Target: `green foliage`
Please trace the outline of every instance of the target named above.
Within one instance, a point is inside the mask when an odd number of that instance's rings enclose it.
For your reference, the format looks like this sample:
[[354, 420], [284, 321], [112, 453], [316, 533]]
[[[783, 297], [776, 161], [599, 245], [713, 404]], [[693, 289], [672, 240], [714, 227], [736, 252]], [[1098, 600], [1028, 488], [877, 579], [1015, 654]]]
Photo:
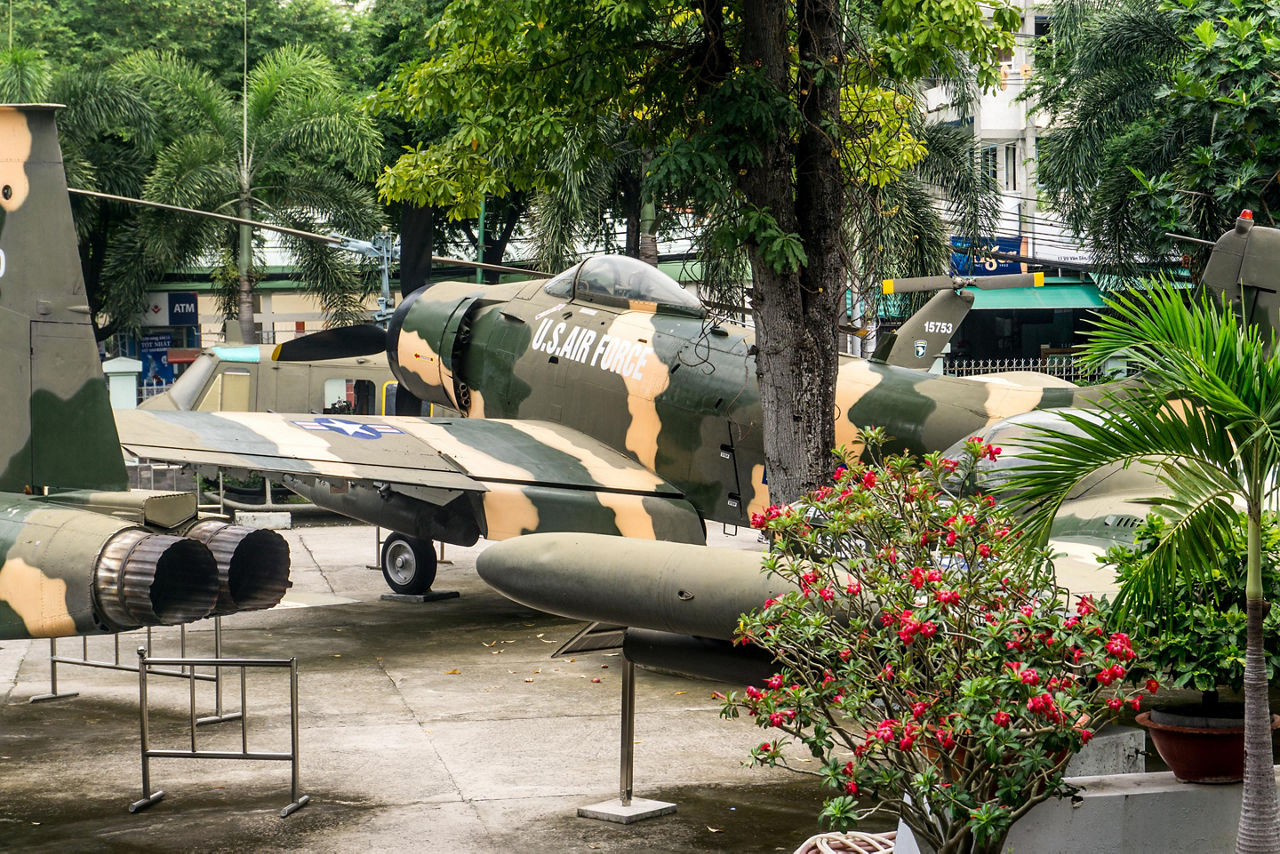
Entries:
[[[199, 67], [174, 55], [143, 51], [120, 63], [117, 73], [148, 100], [164, 133], [142, 190], [147, 199], [204, 210], [229, 213], [320, 233], [373, 234], [382, 222], [371, 188], [359, 179], [372, 173], [378, 161], [380, 140], [369, 118], [359, 111], [327, 61], [313, 49], [289, 47], [270, 53], [250, 71], [247, 81], [247, 115], [242, 115], [242, 101]], [[108, 266], [117, 274], [117, 288], [139, 294], [154, 276], [235, 246], [240, 287], [252, 287], [251, 246], [242, 246], [246, 234], [217, 222], [167, 214], [142, 216]], [[370, 282], [358, 263], [317, 242], [286, 237], [304, 286], [320, 297], [330, 323], [349, 323], [360, 318], [359, 302]], [[242, 140], [243, 120], [247, 120], [247, 140]]]
[[20, 47], [0, 51], [0, 103], [32, 103], [41, 101], [47, 92], [52, 79], [52, 71], [42, 51]]
[[[1107, 607], [1082, 598], [1071, 612], [1062, 605], [1070, 595], [1053, 584], [1042, 552], [1022, 538], [1011, 513], [988, 495], [950, 493], [949, 484], [998, 450], [971, 439], [957, 462], [933, 453], [922, 460], [882, 454], [884, 435], [868, 430], [865, 454], [849, 453], [833, 481], [792, 506], [769, 508], [752, 522], [774, 538], [763, 566], [795, 587], [742, 619], [737, 636], [772, 653], [779, 670], [764, 684], [727, 697], [722, 713], [733, 718], [744, 712], [777, 735], [752, 750], [752, 764], [783, 767], [816, 777], [832, 792], [821, 817], [841, 828], [883, 811], [898, 813], [916, 836], [940, 851], [999, 852], [1011, 825], [1039, 802], [1063, 791], [1063, 771], [1069, 758], [1124, 706], [1138, 707], [1141, 696], [1122, 682], [1144, 666], [1124, 633], [1106, 632]], [[820, 762], [818, 770], [795, 763], [796, 746]]]
[[[429, 146], [410, 146], [379, 184], [385, 198], [445, 206], [453, 217], [474, 217], [484, 196], [553, 188], [571, 169], [612, 148], [605, 134], [592, 131], [606, 115], [627, 117], [636, 143], [654, 151], [647, 179], [654, 191], [679, 187], [684, 198], [705, 206], [722, 203], [737, 174], [764, 164], [761, 143], [783, 131], [794, 139], [809, 119], [801, 109], [806, 74], [815, 81], [848, 79], [839, 108], [828, 117], [835, 155], [847, 165], [846, 179], [880, 186], [923, 157], [923, 146], [904, 129], [901, 115], [911, 105], [883, 85], [893, 74], [919, 76], [921, 67], [953, 66], [956, 47], [971, 50], [984, 70], [1008, 41], [1009, 10], [1000, 7], [993, 27], [971, 3], [886, 4], [878, 17], [886, 33], [859, 46], [862, 34], [852, 29], [850, 55], [805, 60], [792, 45], [784, 88], [759, 61], [745, 62], [741, 10], [732, 2], [697, 11], [660, 0], [601, 3], [459, 0], [451, 5], [430, 34], [433, 57], [402, 68], [378, 90], [372, 109], [412, 120], [448, 115], [453, 129]], [[739, 236], [777, 245], [769, 257], [788, 270], [799, 258], [768, 228], [759, 231], [740, 223]], [[576, 129], [578, 161], [547, 170], [547, 153], [564, 151], [570, 128]], [[920, 28], [944, 22], [929, 33], [923, 38]]]
[[[1168, 587], [1168, 598], [1161, 601], [1159, 608], [1123, 613], [1118, 624], [1149, 652], [1152, 666], [1165, 676], [1165, 684], [1209, 693], [1224, 685], [1238, 691], [1243, 683], [1246, 642], [1246, 617], [1243, 579], [1247, 555], [1246, 518], [1238, 515], [1226, 549], [1218, 553], [1217, 563], [1198, 577], [1176, 576]], [[1153, 514], [1137, 529], [1133, 545], [1109, 549], [1106, 562], [1116, 567], [1121, 591], [1132, 585], [1149, 587], [1147, 558], [1164, 535], [1164, 518]], [[1264, 593], [1270, 601], [1280, 597], [1280, 531], [1271, 519], [1263, 527], [1262, 553]], [[1267, 681], [1274, 680], [1280, 661], [1280, 610], [1272, 609], [1264, 620]]]
[[1280, 49], [1280, 0], [1244, 4], [1231, 0], [1095, 3], [1084, 0], [1063, 0], [1055, 8], [1054, 41], [1036, 52], [1037, 74], [1028, 96], [1053, 117], [1055, 129], [1042, 136], [1038, 172], [1046, 193], [1075, 229], [1088, 236], [1095, 259], [1123, 273], [1132, 273], [1141, 261], [1191, 252], [1198, 267], [1204, 252], [1169, 241], [1166, 231], [1213, 239], [1230, 226], [1241, 209], [1253, 209], [1269, 225], [1280, 196], [1274, 176], [1280, 167]]
[[1103, 399], [1094, 415], [1062, 413], [1071, 430], [1045, 430], [1041, 438], [1026, 443], [1027, 471], [1012, 478], [1012, 486], [1025, 489], [1024, 504], [1034, 512], [1037, 529], [1046, 533], [1065, 494], [1096, 469], [1109, 465], [1148, 465], [1154, 469], [1166, 494], [1152, 499], [1154, 508], [1167, 522], [1146, 558], [1151, 568], [1144, 583], [1127, 586], [1122, 604], [1153, 614], [1169, 596], [1169, 584], [1178, 574], [1204, 575], [1230, 547], [1239, 502], [1258, 520], [1275, 487], [1269, 476], [1280, 462], [1280, 361], [1271, 355], [1272, 340], [1254, 326], [1245, 326], [1230, 306], [1208, 295], [1192, 299], [1166, 282], [1153, 281], [1143, 290], [1134, 290], [1107, 302], [1110, 310], [1097, 318], [1086, 349], [1086, 360], [1095, 366], [1122, 352], [1139, 374]]
[[[176, 53], [207, 72], [224, 88], [240, 89], [245, 5], [243, 0], [80, 0], [74, 3], [60, 3], [49, 0], [13, 0], [14, 42], [44, 51], [57, 67], [86, 71], [108, 69], [131, 54], [144, 49]], [[357, 74], [366, 57], [363, 18], [354, 4], [329, 0], [277, 0], [247, 3], [249, 67], [280, 47], [305, 44], [339, 66]]]

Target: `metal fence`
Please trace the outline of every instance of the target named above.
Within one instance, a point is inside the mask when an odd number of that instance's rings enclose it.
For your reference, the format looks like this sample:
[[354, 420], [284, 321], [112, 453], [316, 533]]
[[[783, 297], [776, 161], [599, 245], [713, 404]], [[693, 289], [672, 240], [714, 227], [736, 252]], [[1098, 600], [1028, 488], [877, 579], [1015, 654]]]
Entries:
[[138, 403], [167, 391], [171, 384], [158, 380], [145, 379], [139, 383], [138, 394]]
[[944, 362], [944, 375], [963, 377], [996, 373], [1022, 371], [1043, 373], [1068, 380], [1079, 385], [1089, 385], [1104, 382], [1114, 378], [1116, 371], [1105, 369], [1086, 369], [1082, 361], [1069, 354], [1062, 354], [1030, 358], [973, 359], [947, 357]]

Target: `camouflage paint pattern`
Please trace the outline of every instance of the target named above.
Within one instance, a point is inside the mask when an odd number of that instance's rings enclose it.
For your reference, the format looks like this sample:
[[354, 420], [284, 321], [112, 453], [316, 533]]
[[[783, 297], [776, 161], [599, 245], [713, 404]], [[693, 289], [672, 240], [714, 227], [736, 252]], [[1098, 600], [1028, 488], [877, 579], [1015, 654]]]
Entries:
[[0, 638], [55, 637], [104, 631], [97, 618], [91, 586], [91, 572], [103, 544], [115, 533], [133, 526], [128, 522], [94, 512], [58, 507], [38, 499], [14, 495], [0, 496]]
[[[133, 410], [117, 412], [117, 426], [125, 449], [141, 458], [176, 461], [232, 470], [279, 473], [307, 485], [306, 496], [326, 507], [325, 492], [339, 496], [360, 485], [377, 485], [362, 502], [333, 501], [332, 508], [376, 524], [389, 525], [379, 505], [413, 501], [426, 516], [408, 534], [466, 544], [474, 541], [475, 530], [492, 540], [538, 531], [586, 531], [699, 543], [706, 539], [700, 517], [676, 487], [607, 445], [556, 424], [482, 419], [438, 419], [242, 413], [158, 412]], [[432, 512], [456, 514], [460, 498], [470, 509], [476, 525], [459, 527], [451, 537], [449, 525], [432, 526]]]
[[[0, 380], [8, 405], [0, 409], [0, 639], [66, 636], [199, 619], [214, 606], [220, 578], [214, 555], [203, 543], [166, 530], [184, 526], [195, 513], [193, 497], [130, 492], [95, 340], [79, 261], [54, 117], [56, 107], [49, 105], [0, 106], [0, 360], [6, 365]], [[287, 556], [236, 574], [250, 588], [262, 573], [287, 574]], [[241, 528], [223, 541], [236, 545], [247, 535]]]
[[[472, 417], [539, 420], [564, 425], [616, 449], [677, 487], [706, 519], [738, 525], [769, 503], [764, 464], [761, 409], [751, 330], [731, 324], [712, 325], [682, 305], [670, 306], [658, 299], [617, 301], [579, 292], [575, 298], [548, 292], [556, 285], [540, 281], [490, 286], [447, 283], [417, 292], [401, 305], [389, 333], [392, 372], [408, 388], [423, 399], [453, 407]], [[900, 448], [921, 453], [945, 448], [1008, 417], [1035, 409], [1079, 405], [1098, 392], [1041, 381], [1038, 375], [1010, 376], [989, 381], [941, 376], [879, 362], [845, 357], [840, 362], [837, 391], [837, 444], [854, 442], [859, 428], [882, 426]]]
[[97, 355], [75, 241], [75, 235], [54, 121], [55, 108], [47, 106], [0, 106], [0, 359], [6, 366], [6, 388], [14, 400], [29, 398], [29, 404], [0, 408], [0, 492], [37, 492], [44, 488], [84, 488], [114, 490], [127, 489], [127, 479], [111, 417], [107, 391]]

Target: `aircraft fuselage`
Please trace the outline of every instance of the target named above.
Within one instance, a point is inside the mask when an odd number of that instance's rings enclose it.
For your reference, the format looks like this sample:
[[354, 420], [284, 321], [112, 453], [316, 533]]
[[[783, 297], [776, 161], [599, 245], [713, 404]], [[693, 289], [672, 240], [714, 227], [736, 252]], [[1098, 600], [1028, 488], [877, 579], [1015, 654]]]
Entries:
[[[768, 503], [760, 398], [751, 330], [728, 323], [715, 325], [686, 307], [669, 308], [654, 301], [607, 299], [580, 291], [556, 294], [554, 280], [483, 287], [447, 282], [414, 295], [402, 306], [391, 339], [392, 370], [416, 395], [452, 406], [473, 417], [536, 419], [564, 424], [618, 449], [682, 489], [707, 520], [741, 525]], [[1035, 409], [1071, 405], [1080, 391], [1073, 388], [1040, 388], [948, 377], [843, 356], [838, 372], [836, 444], [856, 442], [857, 427], [882, 426], [899, 447], [919, 453], [944, 449], [998, 420]]]

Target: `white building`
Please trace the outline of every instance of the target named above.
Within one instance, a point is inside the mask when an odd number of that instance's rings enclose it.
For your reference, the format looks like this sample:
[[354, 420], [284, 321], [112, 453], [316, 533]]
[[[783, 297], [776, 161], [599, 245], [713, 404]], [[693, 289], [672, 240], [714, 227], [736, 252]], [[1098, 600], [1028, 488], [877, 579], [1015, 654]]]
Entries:
[[[1045, 117], [1020, 98], [1031, 76], [1036, 41], [1049, 35], [1050, 19], [1037, 12], [1037, 3], [1032, 0], [1020, 0], [1023, 23], [1012, 52], [1001, 63], [1002, 86], [995, 92], [983, 94], [971, 119], [974, 135], [982, 144], [982, 165], [999, 186], [1002, 198], [1000, 222], [994, 237], [1017, 241], [1019, 255], [1050, 264], [1080, 265], [1089, 263], [1089, 255], [1073, 234], [1064, 229], [1059, 219], [1039, 205], [1036, 178], [1037, 137], [1046, 127]], [[950, 105], [947, 94], [940, 86], [925, 93], [930, 114], [944, 120], [960, 121]]]

